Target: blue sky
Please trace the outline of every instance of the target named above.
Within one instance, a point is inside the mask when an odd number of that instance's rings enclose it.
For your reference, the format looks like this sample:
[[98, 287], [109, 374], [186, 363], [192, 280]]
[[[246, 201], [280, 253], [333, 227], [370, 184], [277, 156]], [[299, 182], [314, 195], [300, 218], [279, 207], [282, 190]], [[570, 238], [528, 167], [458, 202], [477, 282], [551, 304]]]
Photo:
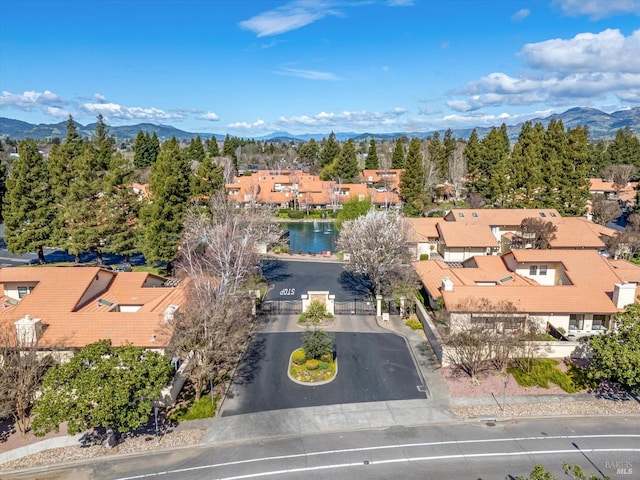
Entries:
[[51, 123], [65, 120], [70, 113], [82, 124], [92, 123], [100, 112], [111, 126], [145, 122], [169, 124], [186, 131], [228, 134], [250, 137], [283, 130], [295, 134], [341, 132], [371, 133], [412, 132], [510, 124], [579, 106], [591, 106], [608, 112], [640, 106], [640, 0], [294, 0], [290, 1], [208, 0], [1, 0], [0, 5], [0, 115], [34, 123]]

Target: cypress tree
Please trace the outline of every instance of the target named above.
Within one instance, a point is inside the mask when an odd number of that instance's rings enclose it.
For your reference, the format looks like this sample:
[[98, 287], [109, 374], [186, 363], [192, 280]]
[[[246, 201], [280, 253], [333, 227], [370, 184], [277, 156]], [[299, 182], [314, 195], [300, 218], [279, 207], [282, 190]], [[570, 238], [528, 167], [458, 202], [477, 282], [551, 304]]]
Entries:
[[79, 262], [81, 253], [93, 250], [98, 254], [98, 262], [102, 263], [100, 247], [100, 224], [102, 220], [100, 216], [101, 210], [99, 206], [102, 189], [100, 170], [98, 166], [99, 160], [94, 149], [88, 143], [79, 157], [75, 158], [72, 165], [73, 173], [73, 178], [69, 186], [64, 200], [61, 221], [64, 231], [61, 237], [63, 247], [75, 256], [76, 262]]
[[148, 132], [146, 137], [141, 129], [138, 133], [134, 142], [134, 166], [137, 168], [143, 168], [150, 165], [150, 146], [148, 140]]
[[131, 255], [138, 252], [137, 234], [140, 226], [138, 218], [141, 202], [138, 196], [133, 190], [130, 184], [133, 178], [133, 169], [131, 164], [118, 152], [112, 159], [109, 170], [105, 176], [103, 184], [103, 196], [100, 202], [101, 208], [100, 218], [101, 222], [101, 238], [105, 239], [104, 252], [124, 255], [128, 264]]
[[473, 192], [478, 192], [482, 190], [482, 185], [486, 180], [488, 176], [488, 171], [484, 168], [482, 147], [476, 129], [473, 129], [465, 147], [463, 154], [467, 161], [467, 167], [469, 179], [468, 188]]
[[4, 198], [4, 207], [3, 211], [5, 228], [4, 237], [8, 250], [13, 253], [20, 254], [37, 251], [40, 264], [46, 263], [42, 247], [50, 245], [51, 227], [55, 212], [51, 207], [52, 203], [52, 196], [47, 167], [45, 161], [39, 152], [35, 141], [30, 139], [21, 141], [18, 148], [20, 157], [14, 161], [12, 169], [7, 180], [7, 192]]
[[149, 165], [153, 165], [156, 161], [158, 157], [160, 150], [160, 141], [155, 131], [151, 137], [149, 137], [148, 131], [145, 138], [149, 147], [148, 146]]
[[403, 143], [401, 138], [397, 138], [395, 146], [392, 156], [391, 167], [394, 169], [400, 169], [405, 168], [405, 155]]
[[177, 252], [177, 246], [182, 232], [184, 215], [189, 202], [190, 190], [189, 164], [185, 156], [181, 153], [177, 139], [174, 138], [163, 143], [157, 160], [152, 167], [149, 182], [149, 188], [151, 192], [151, 201], [143, 206], [141, 213], [143, 224], [143, 233], [141, 249], [145, 256], [148, 263], [159, 262], [170, 262], [174, 260]]
[[195, 139], [191, 138], [190, 144], [187, 150], [187, 155], [189, 160], [192, 161], [201, 162], [205, 159], [206, 155], [202, 141], [199, 135]]
[[375, 140], [373, 137], [370, 141], [365, 162], [365, 169], [379, 169], [379, 158], [377, 152], [377, 148]]
[[100, 170], [107, 170], [110, 164], [112, 156], [114, 152], [114, 145], [115, 143], [114, 138], [108, 135], [109, 130], [104, 122], [104, 118], [100, 113], [97, 117], [97, 122], [93, 140], [94, 147], [97, 153], [98, 159], [97, 165]]
[[339, 155], [335, 161], [334, 173], [337, 178], [341, 179], [343, 183], [354, 183], [359, 174], [359, 171], [355, 147], [355, 143], [353, 139], [349, 139], [342, 149]]
[[215, 135], [212, 135], [209, 140], [208, 143], [208, 148], [209, 156], [212, 157], [216, 157], [220, 155], [217, 139], [216, 139]]
[[233, 161], [234, 167], [237, 172], [238, 168], [238, 162], [236, 152], [236, 139], [232, 138], [227, 134], [224, 141], [223, 146], [223, 156], [231, 157]]
[[204, 196], [209, 197], [224, 186], [224, 174], [222, 166], [214, 162], [211, 157], [206, 157], [199, 165], [195, 173], [191, 178], [191, 195], [194, 197]]
[[405, 160], [404, 171], [400, 178], [400, 191], [405, 203], [404, 210], [407, 215], [415, 216], [424, 213], [429, 202], [425, 191], [424, 180], [425, 173], [423, 163], [423, 158], [421, 152], [421, 141], [417, 138], [413, 138], [410, 143], [408, 152]]
[[612, 163], [617, 164], [631, 164], [640, 167], [640, 141], [636, 135], [631, 130], [629, 126], [618, 130], [614, 139], [609, 145], [607, 150]]
[[335, 159], [339, 156], [341, 150], [340, 146], [336, 140], [335, 134], [331, 132], [327, 141], [323, 145], [319, 155], [320, 163], [320, 167], [323, 168], [333, 163]]

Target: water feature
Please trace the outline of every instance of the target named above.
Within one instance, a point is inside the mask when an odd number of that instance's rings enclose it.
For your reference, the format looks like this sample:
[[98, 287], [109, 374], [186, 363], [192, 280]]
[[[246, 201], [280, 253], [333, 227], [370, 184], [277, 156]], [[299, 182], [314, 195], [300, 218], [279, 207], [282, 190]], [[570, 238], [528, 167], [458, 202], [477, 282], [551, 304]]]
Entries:
[[338, 236], [338, 232], [333, 223], [326, 222], [322, 223], [317, 221], [312, 222], [301, 222], [281, 223], [281, 229], [289, 231], [289, 245], [291, 253], [315, 253], [319, 254], [325, 251], [329, 251], [333, 253], [336, 251], [336, 241]]

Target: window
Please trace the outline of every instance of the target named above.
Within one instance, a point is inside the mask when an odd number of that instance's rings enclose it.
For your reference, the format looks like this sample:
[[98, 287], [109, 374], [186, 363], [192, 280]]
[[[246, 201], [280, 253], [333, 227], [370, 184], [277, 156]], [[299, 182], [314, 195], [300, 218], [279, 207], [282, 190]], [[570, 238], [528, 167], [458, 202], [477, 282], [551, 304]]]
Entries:
[[592, 326], [592, 330], [604, 330], [606, 329], [605, 325], [606, 317], [605, 315], [593, 315]]
[[543, 276], [547, 275], [547, 265], [540, 265], [539, 270], [539, 275]]
[[31, 293], [32, 289], [32, 287], [23, 286], [19, 286], [18, 288], [17, 286], [18, 296], [21, 299], [26, 295]]
[[552, 217], [556, 217], [557, 216], [554, 212], [550, 212], [550, 216]]
[[458, 212], [458, 216], [461, 218], [465, 217], [464, 216], [464, 213], [460, 212], [459, 214]]
[[537, 266], [535, 265], [531, 265], [529, 269], [529, 275], [535, 276], [536, 274], [537, 276]]
[[584, 314], [572, 314], [570, 315], [569, 326], [569, 330], [582, 330], [584, 326]]
[[472, 215], [475, 219], [476, 218], [478, 217], [478, 214], [475, 212], [473, 212]]
[[540, 214], [540, 216], [544, 218], [545, 216], [546, 218], [546, 214], [543, 212], [538, 213]]

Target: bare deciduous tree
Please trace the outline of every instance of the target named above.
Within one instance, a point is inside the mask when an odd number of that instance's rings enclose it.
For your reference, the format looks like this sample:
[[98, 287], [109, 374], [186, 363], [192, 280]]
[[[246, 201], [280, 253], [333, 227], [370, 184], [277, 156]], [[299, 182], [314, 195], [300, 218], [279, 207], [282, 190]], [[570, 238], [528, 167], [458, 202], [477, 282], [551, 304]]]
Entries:
[[15, 327], [10, 324], [5, 324], [1, 327], [0, 336], [0, 418], [12, 416], [18, 431], [24, 434], [29, 430], [31, 423], [30, 411], [45, 372], [54, 362], [51, 356], [40, 354], [36, 341], [30, 345], [20, 345], [16, 336]]
[[612, 164], [604, 167], [602, 173], [603, 177], [613, 182], [617, 187], [623, 187], [637, 174], [637, 170], [636, 166], [628, 164]]
[[408, 263], [411, 256], [408, 244], [409, 234], [408, 222], [396, 212], [385, 210], [370, 210], [367, 214], [343, 223], [337, 242], [338, 247], [342, 252], [349, 253], [351, 257], [350, 267], [357, 273], [367, 275], [371, 281], [375, 295], [381, 293], [382, 277]]
[[464, 154], [464, 150], [465, 144], [457, 143], [454, 151], [449, 160], [449, 174], [450, 180], [454, 193], [454, 199], [456, 203], [462, 199], [463, 197], [465, 181], [465, 177], [467, 172], [467, 163]]
[[607, 200], [603, 194], [595, 194], [592, 199], [592, 207], [593, 221], [601, 225], [605, 225], [619, 217], [622, 213], [617, 201], [613, 200]]
[[340, 205], [340, 193], [342, 189], [342, 179], [334, 180], [325, 183], [328, 194], [330, 205], [334, 214], [337, 211]]
[[523, 244], [520, 248], [546, 249], [549, 248], [550, 244], [556, 237], [557, 227], [550, 221], [545, 221], [539, 218], [532, 217], [528, 218], [524, 218], [520, 226], [519, 236]]

